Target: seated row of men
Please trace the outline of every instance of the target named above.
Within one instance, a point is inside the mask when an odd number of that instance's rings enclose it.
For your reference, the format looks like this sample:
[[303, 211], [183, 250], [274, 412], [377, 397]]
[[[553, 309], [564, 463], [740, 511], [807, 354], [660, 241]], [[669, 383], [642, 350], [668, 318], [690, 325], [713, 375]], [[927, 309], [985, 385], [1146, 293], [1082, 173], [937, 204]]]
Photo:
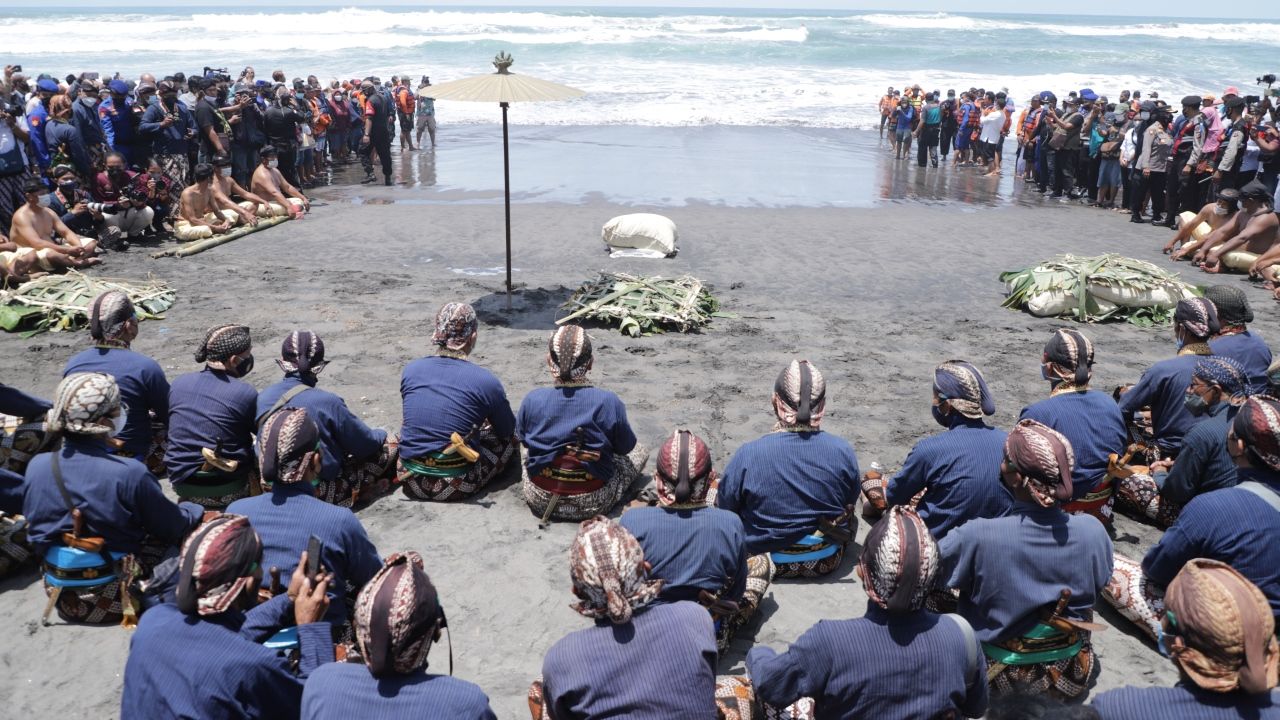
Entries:
[[272, 145], [262, 147], [258, 167], [254, 170], [248, 190], [239, 185], [232, 175], [232, 162], [230, 156], [215, 156], [211, 164], [198, 164], [193, 172], [195, 182], [181, 193], [174, 229], [176, 239], [187, 241], [204, 239], [228, 232], [238, 226], [256, 226], [259, 218], [286, 217], [294, 220], [310, 210], [310, 200], [288, 181], [278, 169], [278, 152]]
[[[980, 372], [967, 362], [949, 362], [938, 368], [934, 380], [934, 416], [950, 431], [922, 441], [887, 487], [871, 477], [864, 486], [874, 508], [878, 489], [896, 506], [916, 502], [926, 527], [941, 543], [943, 556], [955, 560], [949, 586], [959, 591], [960, 612], [971, 619], [988, 656], [1001, 659], [992, 686], [1003, 692], [1019, 683], [1073, 698], [1084, 693], [1093, 666], [1086, 623], [1103, 585], [1119, 586], [1105, 529], [1090, 518], [1066, 516], [1055, 506], [1079, 499], [1079, 458], [1100, 449], [1114, 424], [1122, 430], [1116, 453], [1126, 444], [1122, 406], [1088, 388], [1093, 358], [1092, 343], [1075, 331], [1057, 331], [1046, 348], [1043, 371], [1053, 387], [1051, 397], [1023, 413], [1045, 415], [1045, 426], [1028, 417], [1007, 437], [980, 420], [995, 408]], [[773, 396], [779, 431], [741, 447], [718, 484], [711, 481], [708, 450], [691, 435], [676, 433], [659, 456], [658, 513], [623, 515], [650, 555], [666, 566], [664, 580], [684, 570], [713, 582], [683, 589], [684, 599], [698, 597], [723, 629], [735, 627], [757, 602], [775, 565], [779, 576], [820, 574], [836, 568], [853, 526], [852, 507], [858, 488], [857, 460], [847, 443], [819, 429], [826, 401], [826, 381], [811, 363], [793, 360], [778, 378]], [[476, 340], [476, 320], [469, 307], [451, 304], [439, 313], [434, 337], [442, 354], [410, 364], [401, 383], [406, 407], [401, 456], [414, 414], [457, 412], [457, 397], [485, 408], [465, 437], [489, 422], [493, 438], [506, 438], [517, 425], [528, 450], [524, 493], [534, 511], [550, 517], [563, 496], [575, 511], [606, 511], [624, 495], [639, 469], [610, 473], [590, 470], [589, 463], [627, 452], [636, 443], [616, 395], [587, 385], [591, 344], [580, 328], [564, 327], [553, 335], [547, 356], [556, 387], [531, 392], [517, 418], [490, 411], [505, 406], [505, 393], [492, 375], [465, 360]], [[1167, 554], [1168, 580], [1196, 555], [1228, 561], [1274, 600], [1276, 567], [1263, 542], [1214, 545], [1214, 524], [1192, 524], [1190, 506], [1185, 528], [1174, 527], [1169, 537], [1203, 536]], [[1199, 358], [1177, 395], [1239, 400], [1251, 386], [1241, 366], [1228, 358]], [[1252, 419], [1236, 432], [1245, 451], [1237, 453], [1275, 493], [1271, 452], [1247, 454], [1277, 440], [1264, 434], [1267, 400], [1251, 398], [1236, 416]], [[201, 350], [219, 366], [204, 370], [216, 376], [243, 374], [252, 363], [246, 328], [223, 327], [211, 331]], [[1215, 304], [1199, 299], [1179, 305], [1176, 330], [1187, 357], [1202, 352], [1217, 323]], [[400, 476], [428, 491], [455, 497], [478, 490], [500, 469], [492, 459], [478, 475], [473, 465], [443, 477], [400, 469]], [[1001, 501], [1002, 479], [1019, 452], [1054, 461], [1048, 491], [1029, 482]], [[532, 466], [540, 430], [582, 411], [604, 439], [593, 448], [585, 424], [568, 424], [558, 452], [542, 467]], [[323, 346], [308, 332], [286, 338], [282, 368], [295, 373], [300, 356], [309, 368], [323, 367]], [[1157, 401], [1172, 381], [1155, 379], [1157, 364], [1125, 399], [1147, 396], [1159, 449], [1169, 448]], [[420, 458], [426, 470], [441, 468], [464, 446], [484, 459], [454, 430]], [[95, 335], [117, 332], [120, 318], [108, 302], [95, 306]], [[41, 462], [28, 470], [29, 499], [41, 485], [49, 508], [56, 494]], [[1259, 521], [1233, 524], [1231, 531], [1275, 532], [1264, 512]], [[1072, 624], [1026, 625], [1049, 607]], [[719, 511], [693, 513], [703, 483]], [[261, 452], [264, 478], [288, 492]], [[1010, 537], [1028, 556], [1008, 563]], [[672, 548], [698, 548], [699, 558], [677, 558]], [[57, 508], [58, 519], [75, 534], [65, 503]], [[279, 396], [267, 407], [266, 416], [285, 415]], [[567, 484], [548, 489], [530, 480], [538, 477]], [[1249, 497], [1236, 495], [1233, 504], [1252, 512]], [[539, 507], [529, 485], [545, 492], [546, 505]], [[741, 546], [723, 540], [740, 526]], [[1060, 568], [1061, 576], [1046, 577], [1037, 567]], [[1107, 517], [1101, 506], [1075, 508]], [[574, 482], [592, 484], [586, 492], [572, 492]], [[1040, 518], [1034, 514], [1052, 506], [1055, 512]], [[956, 602], [942, 594], [934, 603]], [[1061, 550], [1060, 562], [1045, 558]]]
[[1262, 279], [1269, 289], [1275, 289], [1280, 262], [1280, 216], [1275, 208], [1272, 194], [1263, 183], [1254, 180], [1239, 189], [1225, 188], [1219, 191], [1215, 200], [1205, 205], [1197, 212], [1185, 211], [1179, 218], [1179, 229], [1164, 247], [1164, 253], [1171, 253], [1175, 260], [1190, 259], [1206, 271], [1214, 273], [1235, 270]]

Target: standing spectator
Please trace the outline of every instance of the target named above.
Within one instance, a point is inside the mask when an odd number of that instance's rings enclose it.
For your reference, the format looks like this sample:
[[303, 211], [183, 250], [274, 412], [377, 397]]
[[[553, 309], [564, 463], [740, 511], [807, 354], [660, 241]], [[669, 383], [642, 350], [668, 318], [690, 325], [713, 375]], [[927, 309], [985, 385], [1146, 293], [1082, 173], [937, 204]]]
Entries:
[[957, 132], [955, 89], [948, 89], [947, 98], [939, 105], [942, 115], [939, 148], [942, 162], [946, 162], [948, 154], [952, 148]]
[[1152, 121], [1144, 132], [1142, 149], [1138, 156], [1135, 167], [1139, 172], [1131, 221], [1138, 223], [1143, 222], [1141, 211], [1145, 196], [1150, 193], [1152, 212], [1151, 224], [1162, 224], [1165, 209], [1166, 173], [1168, 168], [1172, 137], [1168, 132], [1166, 123], [1169, 117], [1167, 110], [1159, 107], [1153, 112]]
[[200, 153], [199, 163], [211, 163], [213, 157], [230, 154], [228, 146], [231, 127], [227, 119], [219, 108], [217, 83], [211, 79], [201, 79], [198, 84], [200, 95], [193, 111], [198, 131]]
[[885, 95], [880, 98], [878, 105], [881, 117], [880, 124], [880, 137], [883, 139], [886, 127], [890, 117], [896, 105], [893, 87], [889, 87]]
[[49, 104], [49, 120], [44, 129], [45, 142], [53, 165], [71, 165], [81, 180], [82, 186], [86, 186], [95, 174], [84, 140], [79, 131], [72, 122], [72, 102], [66, 94], [59, 94], [52, 97]]
[[[242, 84], [235, 87], [235, 99], [239, 112], [240, 120], [232, 126], [231, 149], [232, 173], [237, 183], [247, 187], [258, 162], [258, 149], [267, 143], [263, 112], [254, 100], [253, 93], [249, 85]], [[252, 73], [252, 68], [246, 68], [246, 72]]]
[[30, 136], [25, 116], [22, 113], [20, 105], [11, 105], [0, 105], [0, 234], [7, 232], [11, 224], [13, 212], [24, 203], [24, 196], [22, 187], [28, 178], [28, 169], [32, 164], [27, 155], [26, 147]]
[[400, 127], [400, 144], [402, 151], [407, 148], [412, 151], [418, 149], [414, 147], [412, 135], [414, 130], [415, 112], [415, 93], [410, 87], [410, 80], [406, 75], [399, 83], [392, 88]]
[[95, 81], [85, 80], [79, 84], [79, 96], [72, 105], [72, 123], [80, 134], [89, 157], [91, 170], [95, 171], [104, 166], [106, 151], [106, 140], [99, 119], [97, 110], [99, 102], [100, 89]]
[[333, 161], [339, 163], [346, 163], [349, 154], [348, 135], [351, 131], [352, 117], [351, 108], [344, 91], [340, 88], [332, 91], [330, 96], [329, 111], [331, 120], [327, 130], [328, 144]]
[[96, 113], [105, 144], [109, 149], [123, 154], [128, 165], [138, 161], [133, 156], [136, 150], [137, 127], [140, 119], [133, 111], [132, 104], [128, 99], [128, 86], [123, 80], [113, 80], [107, 85], [111, 95], [98, 105]]
[[275, 147], [278, 153], [279, 170], [291, 185], [298, 186], [300, 182], [297, 172], [298, 156], [298, 127], [305, 119], [293, 106], [293, 97], [286, 88], [280, 88], [276, 94], [276, 98], [267, 108], [264, 117], [264, 126], [269, 143]]
[[143, 135], [140, 127], [144, 113], [152, 105], [159, 103], [156, 84], [149, 82], [141, 82], [136, 89], [136, 101], [131, 105], [125, 104], [131, 110], [132, 120], [133, 138], [128, 143], [129, 152], [125, 155], [133, 168], [145, 169], [151, 159], [151, 144], [150, 139]]
[[36, 90], [36, 101], [29, 103], [27, 113], [27, 123], [30, 130], [30, 141], [35, 154], [35, 158], [41, 172], [47, 172], [51, 166], [51, 156], [46, 141], [45, 128], [48, 123], [48, 106], [53, 96], [59, 93], [60, 89], [56, 81], [46, 77], [37, 81]]
[[1070, 96], [1065, 102], [1065, 115], [1060, 118], [1055, 114], [1050, 114], [1048, 118], [1055, 131], [1049, 142], [1049, 174], [1053, 181], [1053, 192], [1050, 197], [1055, 198], [1062, 198], [1065, 192], [1072, 198], [1076, 197], [1074, 191], [1076, 171], [1075, 163], [1080, 145], [1080, 134], [1085, 118], [1079, 111], [1079, 100]]
[[938, 144], [942, 119], [942, 114], [936, 94], [930, 93], [926, 98], [926, 103], [921, 109], [920, 123], [916, 132], [919, 140], [917, 148], [917, 163], [919, 167], [925, 167], [927, 157], [934, 168], [938, 168]]
[[145, 110], [139, 129], [143, 135], [151, 138], [152, 155], [159, 163], [164, 173], [180, 184], [185, 184], [190, 174], [188, 152], [189, 143], [196, 135], [196, 122], [187, 106], [178, 99], [177, 85], [171, 81], [162, 81], [159, 86], [160, 101]]
[[361, 142], [361, 157], [366, 176], [361, 182], [366, 184], [376, 182], [373, 171], [372, 154], [376, 151], [380, 160], [385, 185], [392, 186], [392, 168], [390, 152], [391, 138], [390, 120], [392, 113], [390, 98], [378, 91], [376, 86], [372, 80], [365, 80], [361, 88], [365, 100], [363, 109], [364, 127]]
[[1003, 143], [1003, 130], [1007, 119], [1003, 102], [997, 102], [993, 95], [989, 99], [990, 103], [982, 112], [981, 121], [980, 140], [983, 157], [987, 161], [989, 169], [986, 175], [998, 175], [1000, 171], [1000, 150]]
[[[429, 77], [424, 75], [419, 86], [416, 113], [416, 140], [420, 149], [422, 145], [422, 137], [424, 129], [428, 132], [432, 149], [436, 148], [436, 123], [434, 103], [434, 98], [423, 95], [423, 90], [431, 85]], [[881, 133], [883, 136], [883, 121], [882, 123]]]

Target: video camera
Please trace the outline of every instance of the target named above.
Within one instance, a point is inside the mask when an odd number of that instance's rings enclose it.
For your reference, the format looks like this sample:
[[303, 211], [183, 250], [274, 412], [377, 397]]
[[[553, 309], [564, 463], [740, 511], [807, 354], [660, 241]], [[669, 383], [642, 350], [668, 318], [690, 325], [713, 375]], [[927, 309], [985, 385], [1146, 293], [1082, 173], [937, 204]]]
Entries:
[[231, 82], [231, 78], [226, 68], [213, 68], [206, 65], [203, 69], [203, 75], [206, 77], [211, 77], [220, 82]]
[[1266, 74], [1255, 79], [1259, 85], [1265, 84], [1268, 88], [1268, 94], [1272, 97], [1280, 98], [1280, 88], [1273, 87], [1277, 79], [1276, 74]]

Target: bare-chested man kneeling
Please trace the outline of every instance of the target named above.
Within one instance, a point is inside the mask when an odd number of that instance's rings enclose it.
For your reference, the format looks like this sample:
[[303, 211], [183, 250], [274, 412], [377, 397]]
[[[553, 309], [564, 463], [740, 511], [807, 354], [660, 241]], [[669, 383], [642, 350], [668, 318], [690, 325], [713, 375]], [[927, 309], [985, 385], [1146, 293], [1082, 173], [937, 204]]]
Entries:
[[213, 181], [214, 188], [225, 199], [232, 204], [240, 217], [241, 224], [256, 226], [258, 221], [258, 208], [267, 206], [266, 200], [240, 186], [232, 175], [232, 162], [229, 156], [223, 155], [213, 157], [213, 163], [215, 170]]
[[1219, 192], [1215, 201], [1208, 203], [1194, 216], [1189, 211], [1181, 213], [1179, 217], [1181, 224], [1175, 235], [1164, 247], [1164, 253], [1172, 253], [1173, 260], [1182, 260], [1192, 255], [1214, 232], [1228, 223], [1236, 214], [1239, 208], [1239, 191], [1233, 188], [1224, 188]]
[[241, 221], [240, 208], [216, 190], [213, 181], [213, 169], [212, 165], [201, 163], [194, 170], [195, 183], [182, 191], [180, 199], [179, 215], [175, 225], [174, 234], [179, 240], [186, 241], [203, 239], [227, 232]]
[[16, 262], [34, 256], [34, 265], [27, 264], [27, 268], [36, 267], [44, 271], [54, 271], [70, 267], [80, 268], [100, 264], [101, 260], [94, 256], [97, 246], [96, 241], [78, 236], [66, 226], [56, 212], [41, 203], [42, 198], [48, 198], [48, 188], [37, 178], [30, 178], [23, 186], [25, 204], [14, 211], [8, 240], [14, 249], [2, 251], [16, 253], [1, 260], [7, 266], [11, 264], [17, 269]]
[[276, 167], [278, 160], [277, 150], [271, 144], [262, 148], [260, 152], [260, 164], [255, 170], [251, 180], [251, 192], [267, 200], [267, 205], [258, 207], [257, 214], [261, 217], [279, 217], [288, 214], [294, 219], [299, 218], [310, 209], [309, 199], [287, 181]]
[[1208, 272], [1221, 272], [1226, 268], [1248, 272], [1254, 275], [1264, 275], [1265, 280], [1274, 282], [1275, 278], [1269, 270], [1272, 264], [1280, 263], [1280, 221], [1272, 206], [1272, 194], [1263, 183], [1253, 180], [1240, 189], [1241, 212], [1246, 218], [1244, 227], [1234, 236], [1209, 252], [1204, 268]]

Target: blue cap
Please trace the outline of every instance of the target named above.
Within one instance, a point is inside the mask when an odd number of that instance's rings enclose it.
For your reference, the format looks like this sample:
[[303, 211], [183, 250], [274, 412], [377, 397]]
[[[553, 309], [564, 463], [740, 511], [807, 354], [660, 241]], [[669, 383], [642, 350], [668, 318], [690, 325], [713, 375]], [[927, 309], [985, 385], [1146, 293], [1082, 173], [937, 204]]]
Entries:
[[255, 81], [255, 87], [268, 87], [272, 85], [272, 82], [265, 80], [260, 79]]
[[51, 79], [46, 78], [38, 81], [37, 84], [37, 89], [40, 91], [58, 93], [60, 90], [58, 83]]
[[129, 87], [127, 83], [121, 80], [117, 79], [109, 82], [108, 87], [112, 93], [120, 95], [126, 95], [129, 91]]
[[1079, 96], [1082, 100], [1091, 102], [1097, 100], [1098, 98], [1097, 94], [1090, 88], [1080, 89]]
[[1042, 91], [1039, 97], [1042, 102], [1051, 102], [1056, 101], [1056, 96], [1050, 91]]

